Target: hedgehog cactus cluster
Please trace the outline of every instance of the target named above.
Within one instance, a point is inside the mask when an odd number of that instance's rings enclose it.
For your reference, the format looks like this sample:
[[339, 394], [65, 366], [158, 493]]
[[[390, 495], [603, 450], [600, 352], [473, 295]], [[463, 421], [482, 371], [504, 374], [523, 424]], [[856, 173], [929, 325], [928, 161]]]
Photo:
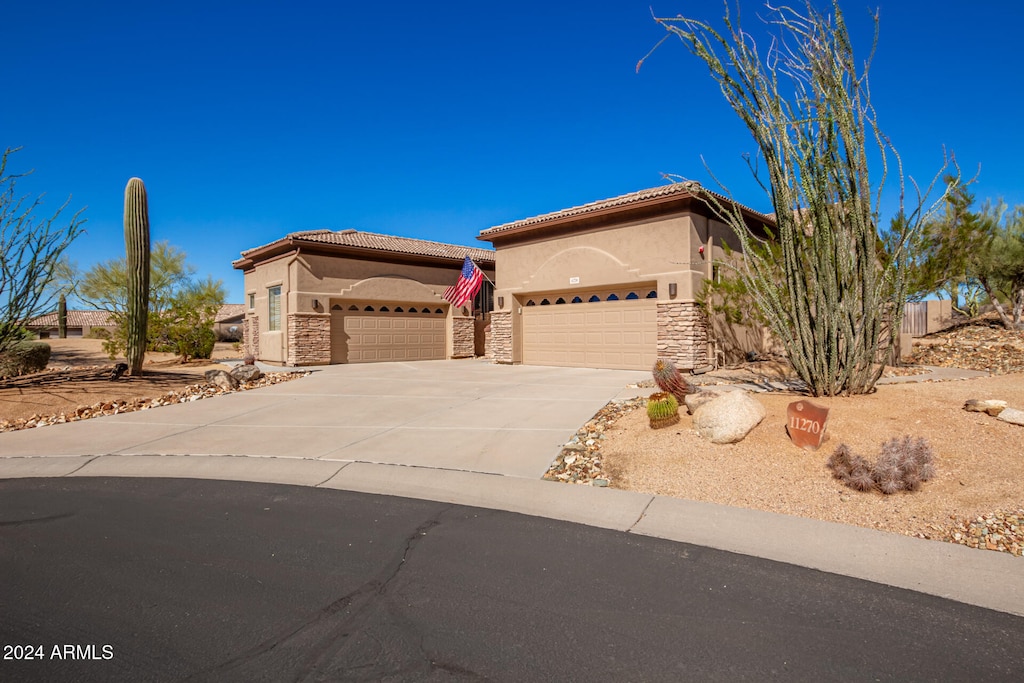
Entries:
[[126, 249], [127, 290], [126, 329], [127, 333], [126, 352], [130, 375], [141, 375], [147, 340], [148, 304], [150, 273], [150, 237], [147, 194], [142, 179], [131, 177], [125, 189], [124, 216], [124, 229]]
[[921, 483], [935, 477], [934, 454], [924, 438], [913, 439], [905, 436], [901, 438], [894, 438], [884, 443], [877, 461], [873, 464], [854, 452], [845, 444], [840, 444], [829, 459], [826, 465], [845, 485], [860, 491], [869, 491], [876, 488], [884, 494], [892, 494], [901, 490], [916, 491], [920, 489]]
[[675, 397], [671, 394], [666, 392], [653, 393], [648, 399], [647, 404], [647, 413], [651, 427], [656, 429], [673, 425], [679, 422], [679, 417], [678, 412], [679, 404]]
[[695, 392], [695, 388], [688, 383], [674, 363], [667, 359], [658, 359], [653, 366], [652, 373], [655, 382], [662, 391], [673, 395], [678, 402], [683, 402], [685, 396]]

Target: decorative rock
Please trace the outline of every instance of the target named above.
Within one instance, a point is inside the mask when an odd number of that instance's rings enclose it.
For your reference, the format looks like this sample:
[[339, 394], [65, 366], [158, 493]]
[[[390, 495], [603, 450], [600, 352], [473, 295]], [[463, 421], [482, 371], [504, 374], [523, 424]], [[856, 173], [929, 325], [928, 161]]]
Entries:
[[241, 382], [257, 381], [263, 374], [255, 365], [238, 365], [231, 370], [229, 374]]
[[1004, 408], [997, 416], [998, 420], [1017, 425], [1024, 426], [1024, 411], [1012, 408]]
[[998, 416], [1008, 406], [1006, 401], [990, 399], [986, 400], [978, 399], [970, 399], [964, 405], [964, 410], [975, 412], [985, 412], [992, 416]]
[[684, 397], [684, 402], [689, 414], [694, 414], [698, 408], [711, 401], [730, 391], [730, 390], [707, 388], [701, 388], [696, 392], [688, 394]]
[[227, 391], [237, 389], [239, 385], [239, 380], [227, 372], [217, 369], [213, 369], [205, 372], [205, 377], [207, 382]]
[[693, 425], [700, 436], [716, 444], [725, 444], [739, 442], [766, 417], [766, 410], [762, 404], [750, 396], [747, 392], [740, 390], [729, 391], [699, 407], [693, 415]]

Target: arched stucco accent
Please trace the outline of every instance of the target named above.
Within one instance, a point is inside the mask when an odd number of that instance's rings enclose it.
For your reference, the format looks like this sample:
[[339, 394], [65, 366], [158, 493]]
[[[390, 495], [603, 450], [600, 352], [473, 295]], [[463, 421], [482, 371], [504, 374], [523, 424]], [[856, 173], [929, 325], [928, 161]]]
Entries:
[[615, 284], [639, 280], [639, 269], [630, 268], [612, 254], [602, 249], [585, 246], [578, 246], [565, 249], [552, 255], [522, 284], [520, 291], [564, 290], [570, 286], [569, 278], [579, 278], [578, 286], [583, 287], [590, 287]]
[[351, 299], [357, 299], [361, 301], [386, 301], [393, 302], [397, 301], [436, 304], [441, 300], [441, 296], [430, 287], [416, 280], [397, 274], [385, 274], [364, 279], [343, 290], [338, 298]]

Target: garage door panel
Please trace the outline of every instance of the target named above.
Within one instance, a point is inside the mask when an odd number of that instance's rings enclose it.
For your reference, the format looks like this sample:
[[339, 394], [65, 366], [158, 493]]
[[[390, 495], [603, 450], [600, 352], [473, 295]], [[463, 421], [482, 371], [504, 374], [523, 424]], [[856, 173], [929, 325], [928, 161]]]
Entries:
[[[655, 362], [657, 350], [657, 309], [655, 300], [628, 300], [620, 301], [526, 307], [523, 311], [523, 362], [528, 364], [625, 369], [647, 369]], [[557, 310], [567, 306], [573, 306], [567, 310]]]
[[414, 360], [433, 360], [446, 358], [446, 321], [444, 317], [412, 317], [418, 315], [401, 312], [361, 311], [336, 311], [332, 312], [331, 327], [332, 363], [357, 363]]

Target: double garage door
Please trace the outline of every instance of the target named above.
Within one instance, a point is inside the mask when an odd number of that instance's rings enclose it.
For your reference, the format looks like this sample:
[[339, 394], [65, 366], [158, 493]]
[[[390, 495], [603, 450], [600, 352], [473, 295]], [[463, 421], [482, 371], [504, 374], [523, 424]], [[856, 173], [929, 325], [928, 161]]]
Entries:
[[657, 354], [657, 305], [654, 297], [591, 301], [579, 296], [563, 295], [527, 298], [522, 309], [522, 344], [524, 364], [598, 368], [647, 370], [654, 364]]
[[440, 360], [446, 358], [446, 316], [443, 309], [416, 306], [365, 304], [342, 304], [331, 307], [331, 363], [355, 363], [422, 360]]

